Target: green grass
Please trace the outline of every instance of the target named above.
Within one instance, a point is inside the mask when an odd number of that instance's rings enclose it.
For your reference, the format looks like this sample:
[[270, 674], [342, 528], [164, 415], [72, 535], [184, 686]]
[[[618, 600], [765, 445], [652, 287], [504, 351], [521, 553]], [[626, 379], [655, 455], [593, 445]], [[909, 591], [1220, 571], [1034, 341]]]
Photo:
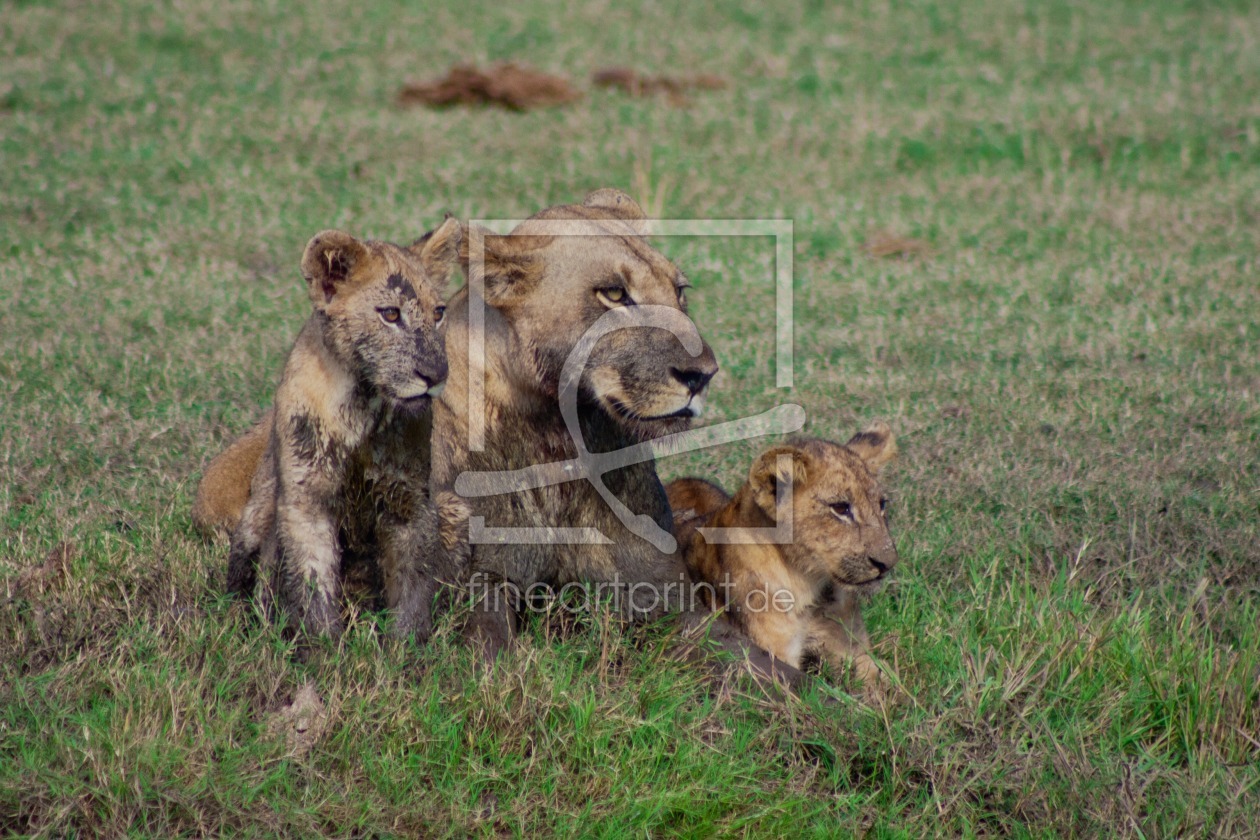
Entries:
[[[324, 4], [318, 12], [254, 0], [96, 7], [0, 0], [0, 832], [19, 835], [505, 835], [1260, 836], [1260, 50], [1260, 9], [1249, 3], [1000, 2], [800, 4], [771, 13], [742, 4], [465, 4], [431, 11], [414, 4]], [[664, 217], [795, 219], [795, 391], [774, 389], [771, 260], [764, 240], [665, 240], [659, 244], [693, 277], [693, 313], [724, 367], [712, 392], [712, 420], [733, 419], [791, 399], [807, 407], [810, 433], [841, 440], [875, 417], [894, 425], [903, 455], [888, 476], [901, 561], [895, 584], [868, 606], [868, 625], [913, 699], [887, 710], [711, 692], [700, 676], [668, 658], [664, 629], [623, 630], [602, 616], [562, 634], [540, 621], [494, 677], [480, 681], [448, 628], [422, 653], [385, 644], [365, 616], [336, 655], [298, 666], [282, 638], [219, 598], [226, 548], [199, 542], [186, 516], [200, 468], [261, 410], [306, 308], [296, 264], [308, 236], [326, 227], [406, 241], [451, 213], [480, 218], [518, 217], [605, 185], [625, 187]], [[688, 108], [596, 89], [571, 108], [534, 112], [398, 110], [391, 101], [404, 80], [440, 75], [454, 61], [520, 60], [582, 81], [600, 65], [727, 75], [728, 90], [694, 95]], [[740, 481], [761, 441], [667, 460], [661, 472]], [[283, 723], [285, 706], [309, 682], [326, 708], [300, 739]], [[918, 257], [878, 259], [862, 247], [884, 233], [922, 241]]]

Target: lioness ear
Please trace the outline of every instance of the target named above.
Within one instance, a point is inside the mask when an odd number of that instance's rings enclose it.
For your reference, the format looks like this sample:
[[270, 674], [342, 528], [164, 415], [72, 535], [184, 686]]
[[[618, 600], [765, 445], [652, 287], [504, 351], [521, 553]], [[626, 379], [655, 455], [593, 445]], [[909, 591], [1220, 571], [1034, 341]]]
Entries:
[[329, 304], [345, 286], [355, 267], [368, 253], [366, 246], [350, 234], [337, 230], [325, 230], [315, 235], [307, 244], [301, 263], [301, 270], [308, 284], [308, 292], [314, 305], [321, 309]]
[[863, 460], [872, 473], [876, 473], [897, 454], [896, 439], [887, 423], [878, 420], [850, 439], [846, 446]]
[[639, 204], [625, 192], [614, 188], [602, 188], [587, 194], [582, 206], [602, 211], [608, 216], [625, 222], [640, 235], [646, 235], [648, 228], [648, 220], [645, 213]]
[[458, 220], [448, 215], [441, 226], [425, 234], [408, 248], [411, 253], [418, 257], [428, 280], [439, 290], [445, 290], [460, 254], [460, 244], [463, 237], [462, 228]]
[[468, 225], [458, 244], [459, 258], [462, 270], [471, 285], [481, 282], [485, 301], [495, 307], [505, 306], [531, 289], [543, 273], [543, 260], [538, 251], [555, 237], [531, 235], [498, 235], [480, 226]]
[[776, 518], [776, 500], [781, 488], [787, 485], [792, 487], [803, 485], [809, 478], [810, 456], [799, 448], [789, 445], [779, 445], [766, 450], [755, 460], [750, 470], [749, 479], [757, 505], [772, 519]]

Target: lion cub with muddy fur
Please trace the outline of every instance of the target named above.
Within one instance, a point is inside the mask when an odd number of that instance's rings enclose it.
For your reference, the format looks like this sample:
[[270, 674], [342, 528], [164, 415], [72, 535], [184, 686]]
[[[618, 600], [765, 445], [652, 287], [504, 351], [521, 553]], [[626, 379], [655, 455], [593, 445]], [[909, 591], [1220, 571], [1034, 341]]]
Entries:
[[[877, 590], [899, 559], [886, 520], [887, 501], [876, 478], [879, 471], [896, 453], [895, 439], [887, 424], [876, 423], [842, 445], [812, 438], [770, 448], [756, 459], [745, 484], [732, 498], [710, 482], [694, 478], [674, 480], [666, 488], [675, 519], [675, 530], [688, 567], [696, 580], [709, 584], [701, 590], [715, 610], [724, 611], [755, 643], [789, 665], [802, 668], [819, 659], [836, 668], [851, 662], [870, 696], [882, 694], [885, 678], [869, 653], [869, 640], [860, 611], [860, 599]], [[777, 535], [737, 535], [734, 541], [724, 541], [709, 528], [782, 529], [790, 509], [791, 529], [780, 544]]]
[[341, 630], [341, 578], [344, 558], [375, 557], [395, 635], [425, 637], [431, 632], [430, 605], [441, 579], [453, 577], [438, 543], [437, 519], [428, 493], [431, 404], [449, 374], [443, 332], [445, 287], [457, 261], [461, 227], [450, 219], [410, 247], [359, 239], [339, 231], [323, 231], [310, 240], [300, 264], [314, 310], [289, 354], [269, 417], [232, 447], [248, 447], [255, 438], [265, 439], [265, 449], [253, 475], [246, 505], [232, 534], [227, 583], [229, 591], [244, 596], [256, 589], [265, 606], [277, 595], [295, 629], [308, 634], [338, 635]]

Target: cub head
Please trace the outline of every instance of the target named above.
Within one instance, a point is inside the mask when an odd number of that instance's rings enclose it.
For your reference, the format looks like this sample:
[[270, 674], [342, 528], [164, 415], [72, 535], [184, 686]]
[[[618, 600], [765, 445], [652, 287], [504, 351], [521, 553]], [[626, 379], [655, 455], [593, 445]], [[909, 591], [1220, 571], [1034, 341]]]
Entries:
[[461, 227], [455, 219], [451, 219], [407, 248], [383, 242], [360, 240], [342, 231], [328, 230], [315, 235], [307, 245], [301, 264], [312, 304], [330, 349], [366, 387], [400, 408], [422, 409], [436, 395], [447, 378], [448, 366], [442, 331], [445, 289], [457, 261]]
[[553, 399], [559, 395], [566, 361], [578, 349], [569, 371], [576, 374], [579, 402], [598, 406], [634, 437], [647, 438], [682, 429], [702, 413], [706, 387], [718, 368], [713, 354], [686, 314], [686, 276], [645, 239], [646, 217], [634, 199], [616, 189], [602, 189], [590, 194], [582, 204], [551, 207], [523, 222], [508, 236], [496, 236], [477, 228], [470, 229], [461, 254], [471, 285], [481, 284], [485, 301], [508, 321], [515, 344], [509, 361], [516, 388], [531, 389]]
[[879, 422], [869, 427], [842, 445], [813, 438], [771, 448], [759, 456], [751, 468], [749, 482], [756, 505], [773, 521], [781, 523], [786, 505], [791, 504], [793, 543], [781, 547], [790, 566], [822, 587], [826, 584], [873, 592], [899, 560], [887, 524], [887, 500], [877, 480], [878, 470], [896, 454], [895, 438], [886, 423]]

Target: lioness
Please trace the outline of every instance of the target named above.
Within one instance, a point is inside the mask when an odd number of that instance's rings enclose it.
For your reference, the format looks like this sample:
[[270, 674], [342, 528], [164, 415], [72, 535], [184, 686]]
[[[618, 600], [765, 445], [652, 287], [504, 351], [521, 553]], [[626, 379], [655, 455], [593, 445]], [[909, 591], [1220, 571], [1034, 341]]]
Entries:
[[[491, 657], [510, 642], [515, 632], [517, 596], [542, 583], [556, 588], [580, 581], [617, 596], [626, 615], [651, 616], [680, 608], [687, 577], [679, 555], [626, 526], [574, 464], [567, 468], [571, 480], [539, 486], [509, 481], [489, 495], [458, 492], [461, 473], [517, 470], [577, 458], [580, 454], [564, 418], [567, 389], [576, 389], [574, 421], [589, 452], [609, 453], [685, 428], [701, 412], [707, 385], [718, 369], [714, 356], [685, 315], [687, 281], [679, 269], [645, 240], [643, 210], [624, 192], [606, 188], [590, 194], [582, 204], [549, 207], [523, 222], [507, 237], [471, 229], [460, 248], [469, 284], [450, 300], [447, 340], [452, 375], [434, 410], [432, 490], [439, 501], [463, 500], [459, 532], [470, 536], [468, 575], [477, 595], [485, 595], [472, 618], [472, 634]], [[603, 473], [606, 488], [635, 516], [668, 533], [673, 518], [651, 457]], [[649, 312], [661, 316], [666, 327], [646, 325]], [[594, 338], [596, 322], [616, 329]], [[686, 335], [692, 350], [685, 349], [678, 336]]]
[[[731, 498], [710, 482], [694, 478], [674, 480], [666, 488], [676, 521], [676, 532], [689, 569], [696, 578], [710, 585], [703, 590], [715, 610], [723, 611], [761, 647], [794, 667], [805, 667], [812, 660], [823, 660], [835, 668], [851, 661], [869, 693], [879, 694], [885, 678], [869, 653], [869, 640], [860, 611], [860, 598], [878, 589], [898, 559], [886, 522], [887, 501], [876, 478], [880, 468], [896, 454], [895, 438], [886, 424], [876, 423], [841, 445], [811, 438], [771, 448], [754, 460], [747, 483]], [[790, 540], [780, 544], [769, 534], [749, 542], [746, 535], [726, 541], [715, 535], [713, 544], [706, 537], [707, 528], [773, 528], [791, 511]]]
[[[462, 227], [452, 218], [408, 248], [360, 239], [339, 231], [325, 231], [310, 239], [301, 262], [313, 309], [287, 360], [267, 426], [257, 426], [229, 449], [245, 460], [256, 437], [266, 439], [266, 450], [254, 473], [247, 503], [230, 540], [228, 591], [244, 595], [254, 590], [258, 565], [271, 570], [273, 578], [258, 589], [266, 602], [275, 588], [294, 627], [308, 633], [336, 636], [342, 628], [340, 592], [343, 552], [377, 557], [387, 606], [395, 613], [394, 633], [424, 637], [431, 631], [430, 605], [440, 579], [452, 577], [438, 545], [437, 519], [428, 494], [428, 444], [431, 427], [430, 404], [446, 379], [448, 368], [442, 333], [444, 290], [456, 263]], [[225, 468], [219, 477], [221, 485], [230, 486], [234, 475]]]

